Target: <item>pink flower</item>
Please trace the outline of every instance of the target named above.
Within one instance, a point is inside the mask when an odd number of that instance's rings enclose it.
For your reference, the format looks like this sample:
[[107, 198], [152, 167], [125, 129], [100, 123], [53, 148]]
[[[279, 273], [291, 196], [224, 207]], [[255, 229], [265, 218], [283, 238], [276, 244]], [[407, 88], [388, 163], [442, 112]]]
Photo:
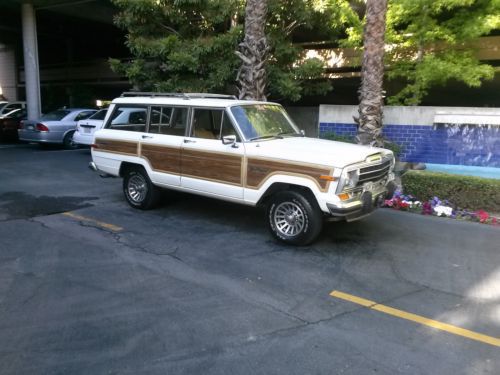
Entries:
[[483, 210], [478, 210], [480, 211], [475, 212], [476, 217], [478, 218], [481, 223], [485, 223], [488, 219], [489, 218], [489, 214]]

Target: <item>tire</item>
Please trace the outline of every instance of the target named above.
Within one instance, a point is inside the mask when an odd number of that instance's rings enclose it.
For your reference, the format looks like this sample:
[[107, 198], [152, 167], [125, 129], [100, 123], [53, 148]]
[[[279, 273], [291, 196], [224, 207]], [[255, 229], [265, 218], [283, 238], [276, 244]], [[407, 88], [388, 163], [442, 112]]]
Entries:
[[323, 216], [321, 211], [316, 202], [302, 193], [290, 190], [278, 193], [273, 196], [268, 206], [267, 213], [269, 229], [275, 238], [285, 243], [300, 246], [308, 245], [316, 239], [321, 231], [323, 223]]
[[161, 190], [152, 183], [144, 168], [138, 166], [136, 167], [129, 168], [125, 173], [123, 181], [123, 192], [128, 203], [134, 208], [144, 210], [148, 210], [157, 206], [159, 202], [161, 194]]
[[78, 145], [73, 142], [73, 136], [74, 132], [69, 132], [64, 136], [63, 143], [63, 147], [66, 149], [74, 149], [78, 148]]

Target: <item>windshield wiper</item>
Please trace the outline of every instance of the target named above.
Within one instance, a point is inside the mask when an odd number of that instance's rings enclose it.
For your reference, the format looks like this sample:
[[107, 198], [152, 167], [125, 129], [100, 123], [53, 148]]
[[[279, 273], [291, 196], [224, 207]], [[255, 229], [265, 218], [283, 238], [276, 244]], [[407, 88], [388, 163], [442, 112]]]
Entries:
[[263, 139], [268, 139], [272, 138], [283, 139], [283, 137], [282, 136], [278, 134], [279, 135], [265, 135], [252, 138], [249, 140], [251, 141]]
[[285, 135], [299, 137], [297, 136], [302, 136], [301, 134], [294, 132], [282, 132], [277, 134], [279, 135], [277, 136]]

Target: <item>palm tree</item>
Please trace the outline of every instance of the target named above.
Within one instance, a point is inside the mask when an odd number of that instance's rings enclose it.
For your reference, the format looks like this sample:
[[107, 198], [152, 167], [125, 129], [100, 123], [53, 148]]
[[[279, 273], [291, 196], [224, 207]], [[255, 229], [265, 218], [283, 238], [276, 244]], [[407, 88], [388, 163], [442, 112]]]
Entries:
[[268, 4], [268, 0], [247, 0], [245, 12], [245, 36], [243, 41], [239, 46], [240, 50], [235, 52], [243, 62], [238, 72], [236, 80], [238, 86], [240, 99], [266, 100], [266, 86], [267, 80], [265, 68], [269, 47], [265, 33], [265, 29]]
[[383, 66], [384, 48], [385, 25], [387, 6], [387, 0], [367, 0], [366, 17], [366, 23], [364, 33], [364, 47], [361, 76], [361, 86], [359, 90], [359, 117], [355, 117], [355, 120], [358, 125], [357, 143], [364, 144], [370, 144], [381, 147], [384, 145], [382, 134], [382, 112], [384, 93], [383, 86], [384, 64]]

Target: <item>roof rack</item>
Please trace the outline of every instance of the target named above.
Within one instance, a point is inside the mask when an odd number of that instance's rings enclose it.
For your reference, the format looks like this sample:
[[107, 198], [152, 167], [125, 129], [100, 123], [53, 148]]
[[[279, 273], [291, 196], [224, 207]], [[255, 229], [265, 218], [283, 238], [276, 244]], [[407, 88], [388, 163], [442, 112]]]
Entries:
[[173, 93], [151, 92], [139, 92], [134, 91], [130, 92], [123, 92], [120, 97], [150, 96], [148, 97], [174, 97], [186, 99], [204, 98], [217, 99], [228, 99], [235, 100], [238, 98], [233, 95], [216, 94], [208, 93]]

